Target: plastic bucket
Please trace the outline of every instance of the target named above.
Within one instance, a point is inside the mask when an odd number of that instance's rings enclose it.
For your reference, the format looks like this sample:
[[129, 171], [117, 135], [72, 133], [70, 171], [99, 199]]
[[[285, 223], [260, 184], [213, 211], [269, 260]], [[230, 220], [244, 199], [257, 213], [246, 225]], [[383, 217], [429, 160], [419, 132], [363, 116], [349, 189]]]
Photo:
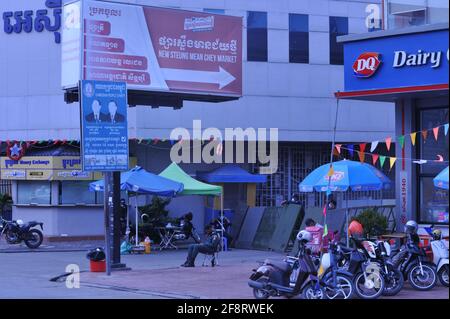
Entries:
[[90, 264], [90, 271], [93, 272], [106, 272], [106, 262], [105, 260], [101, 261], [92, 261], [91, 259]]

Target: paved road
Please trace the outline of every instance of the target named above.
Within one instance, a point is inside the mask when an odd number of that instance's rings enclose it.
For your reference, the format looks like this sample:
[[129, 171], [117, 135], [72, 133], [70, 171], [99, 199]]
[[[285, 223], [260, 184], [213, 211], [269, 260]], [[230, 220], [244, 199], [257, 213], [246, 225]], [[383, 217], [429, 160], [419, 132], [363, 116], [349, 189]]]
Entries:
[[[213, 268], [209, 267], [183, 268], [178, 267], [185, 260], [186, 250], [155, 252], [149, 255], [133, 255], [123, 256], [123, 261], [133, 270], [125, 272], [113, 272], [111, 278], [102, 273], [81, 272], [81, 287], [77, 289], [70, 289], [66, 288], [65, 282], [51, 282], [50, 279], [64, 273], [68, 264], [77, 264], [82, 272], [89, 270], [89, 261], [85, 258], [86, 252], [50, 252], [18, 253], [10, 254], [0, 253], [0, 274], [1, 278], [0, 293], [0, 298], [85, 298], [89, 299], [98, 298], [181, 298], [185, 299], [196, 298], [252, 298], [251, 290], [247, 285], [247, 280], [252, 268], [267, 257], [282, 258], [280, 254], [255, 251], [235, 250], [221, 254], [220, 265]], [[411, 289], [407, 283], [405, 289], [399, 294], [398, 298], [420, 299], [424, 298], [439, 299], [449, 299], [449, 290], [440, 286], [429, 292], [418, 292]], [[197, 265], [202, 263], [203, 257], [199, 255]]]

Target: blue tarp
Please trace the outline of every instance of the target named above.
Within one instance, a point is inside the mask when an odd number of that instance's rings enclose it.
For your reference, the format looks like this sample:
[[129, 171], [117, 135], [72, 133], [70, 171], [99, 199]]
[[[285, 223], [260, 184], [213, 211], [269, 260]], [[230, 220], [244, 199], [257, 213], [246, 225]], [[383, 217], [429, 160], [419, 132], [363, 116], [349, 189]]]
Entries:
[[[184, 190], [184, 185], [166, 178], [151, 173], [138, 166], [129, 171], [121, 173], [121, 190], [124, 190], [141, 194], [148, 194], [167, 197], [173, 197]], [[103, 191], [104, 187], [104, 180], [100, 180], [89, 184], [90, 191]]]
[[226, 165], [215, 170], [208, 172], [197, 172], [197, 178], [206, 182], [213, 183], [264, 183], [268, 180], [266, 175], [257, 175], [248, 173], [247, 171], [236, 165]]

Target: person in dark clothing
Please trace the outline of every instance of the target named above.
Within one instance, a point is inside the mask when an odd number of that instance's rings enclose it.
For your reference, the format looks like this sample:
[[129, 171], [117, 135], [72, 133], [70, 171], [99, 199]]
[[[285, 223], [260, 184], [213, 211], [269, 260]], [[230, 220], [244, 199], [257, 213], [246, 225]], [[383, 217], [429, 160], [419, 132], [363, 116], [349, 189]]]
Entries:
[[299, 194], [295, 193], [290, 200], [286, 200], [281, 203], [282, 207], [283, 206], [290, 204], [302, 205]]
[[181, 227], [181, 231], [185, 234], [185, 239], [187, 239], [191, 237], [197, 242], [195, 243], [200, 243], [200, 238], [199, 240], [198, 235], [194, 235], [194, 231], [193, 233], [194, 227], [192, 222], [193, 218], [193, 212], [189, 212], [178, 219]]
[[[224, 216], [223, 219], [223, 229], [224, 227], [223, 237], [227, 239], [227, 243], [228, 247], [232, 247], [233, 243], [233, 238], [230, 233], [230, 228], [232, 224], [228, 218]], [[220, 218], [215, 218], [211, 223], [216, 230], [216, 231], [220, 231], [222, 228], [222, 224]]]
[[209, 224], [205, 228], [205, 234], [207, 235], [207, 239], [205, 243], [199, 244], [191, 244], [188, 249], [188, 254], [185, 263], [180, 266], [184, 267], [195, 267], [195, 260], [198, 254], [198, 253], [209, 254], [213, 254], [215, 253], [220, 242], [220, 236], [214, 230], [213, 226]]

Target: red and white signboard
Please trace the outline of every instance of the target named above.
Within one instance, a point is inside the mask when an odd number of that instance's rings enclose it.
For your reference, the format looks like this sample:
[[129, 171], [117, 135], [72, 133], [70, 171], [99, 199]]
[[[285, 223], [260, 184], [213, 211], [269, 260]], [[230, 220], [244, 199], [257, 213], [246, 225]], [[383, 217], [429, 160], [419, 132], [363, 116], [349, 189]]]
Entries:
[[[72, 27], [77, 24], [73, 22], [73, 17], [81, 19], [80, 42], [81, 58], [77, 61], [81, 71], [81, 78], [87, 80], [126, 82], [130, 90], [155, 91], [196, 94], [207, 94], [229, 96], [242, 96], [242, 18], [206, 13], [99, 1], [83, 0], [79, 6], [73, 4], [64, 6], [64, 23], [62, 44], [63, 80], [63, 87], [67, 88], [75, 85], [69, 71], [74, 65], [75, 58], [68, 53], [76, 40]], [[74, 13], [79, 8], [81, 14]]]

